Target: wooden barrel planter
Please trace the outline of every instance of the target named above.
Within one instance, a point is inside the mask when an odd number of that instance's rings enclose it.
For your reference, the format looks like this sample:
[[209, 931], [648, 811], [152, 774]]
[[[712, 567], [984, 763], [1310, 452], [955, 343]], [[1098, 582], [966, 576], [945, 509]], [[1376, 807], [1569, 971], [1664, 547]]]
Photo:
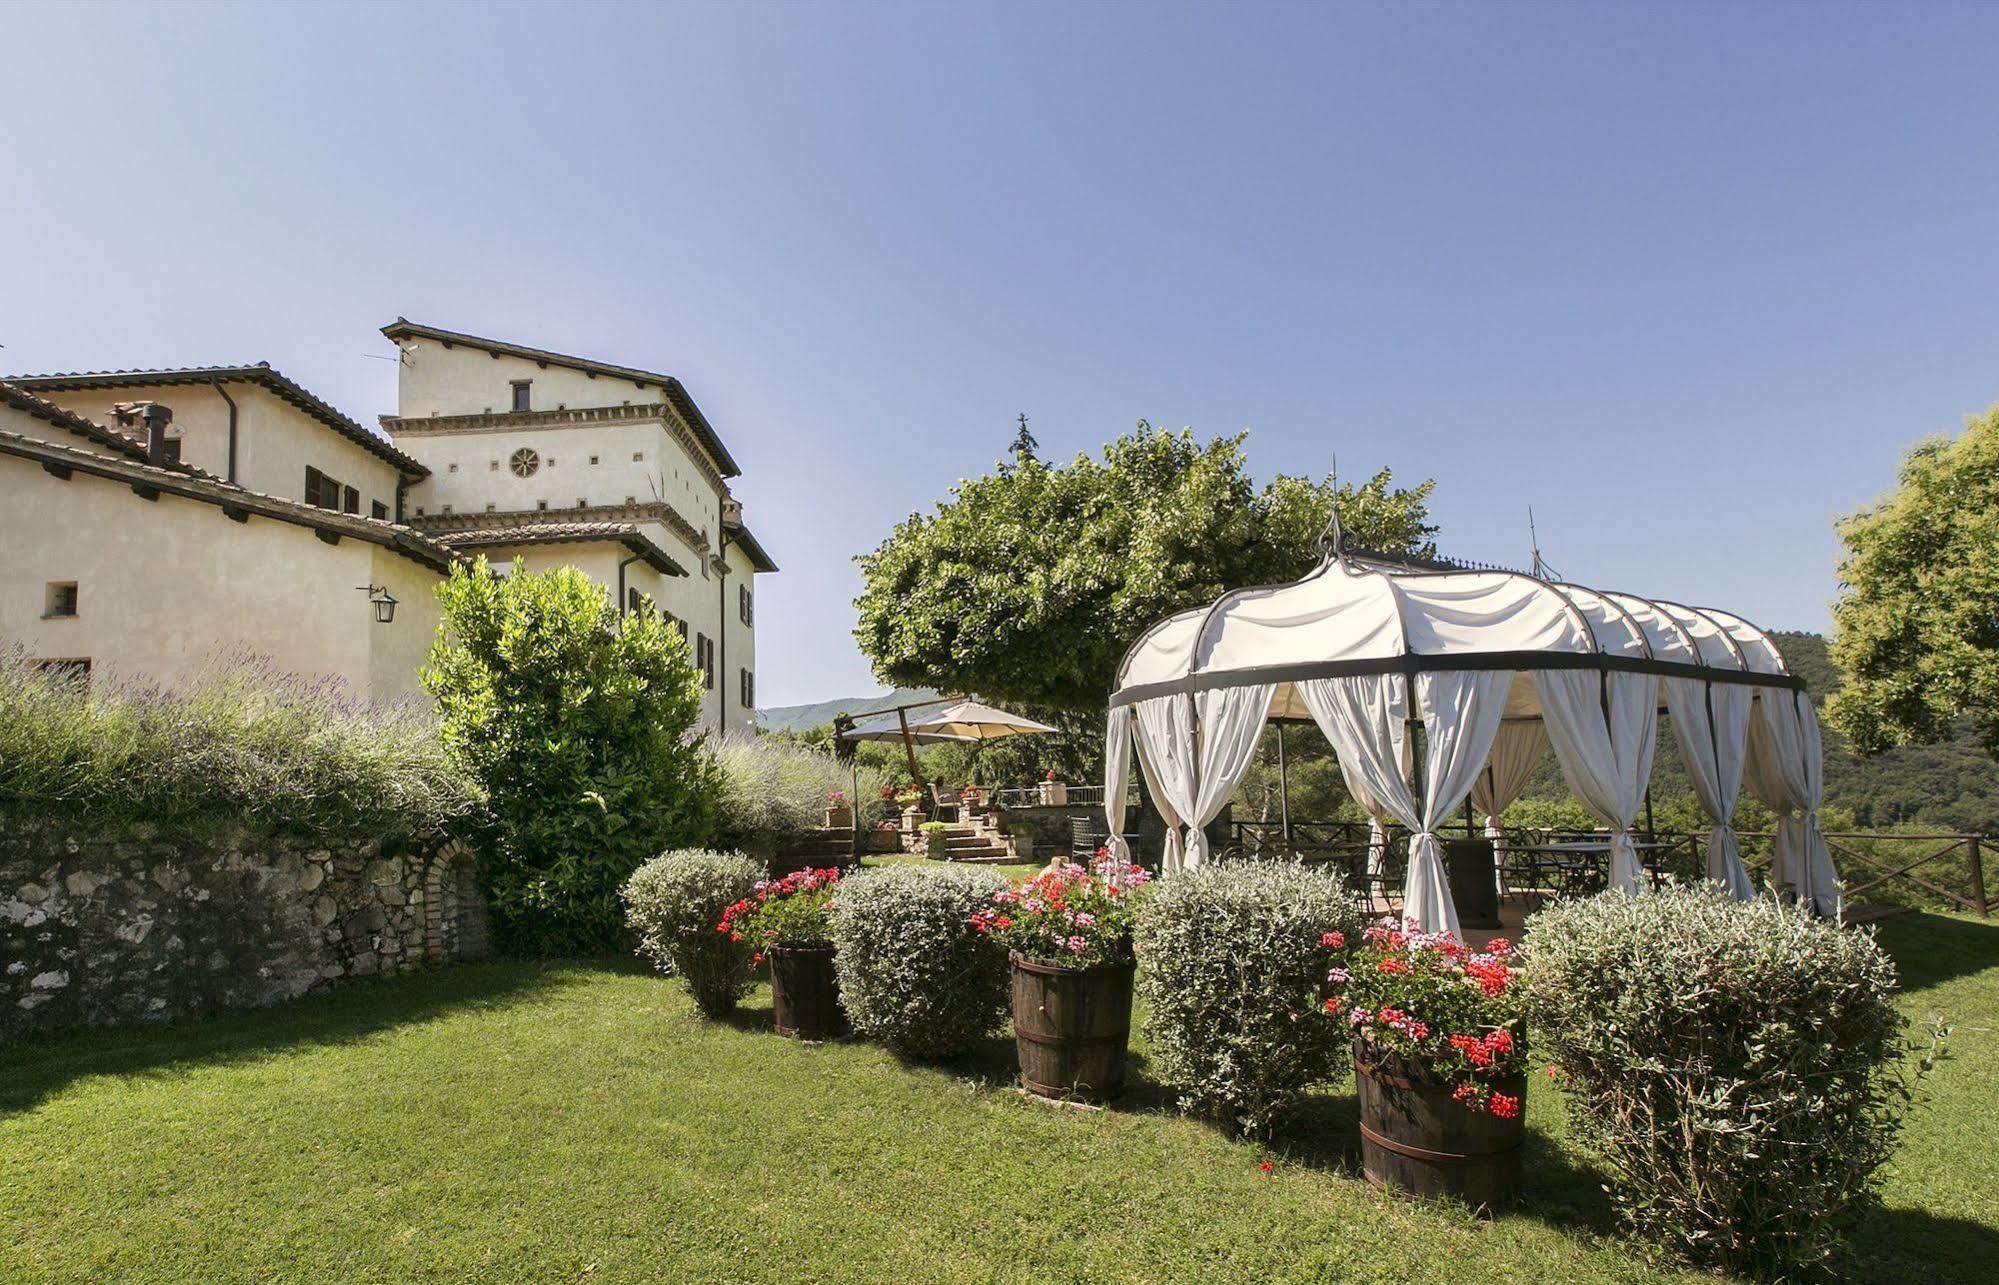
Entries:
[[834, 967], [835, 948], [829, 945], [817, 947], [771, 947], [768, 953], [772, 984], [775, 1029], [781, 1035], [816, 1041], [835, 1039], [847, 1033], [849, 1027], [841, 1002]]
[[1496, 1213], [1511, 1202], [1520, 1186], [1526, 1078], [1493, 1082], [1494, 1090], [1519, 1097], [1524, 1111], [1508, 1120], [1463, 1106], [1452, 1098], [1450, 1086], [1419, 1067], [1377, 1050], [1365, 1040], [1356, 1040], [1354, 1050], [1364, 1174], [1371, 1182], [1423, 1197], [1450, 1196], [1486, 1213]]
[[1030, 1092], [1048, 1098], [1103, 1102], [1114, 1099], [1123, 1089], [1130, 1030], [1135, 965], [1127, 964], [1070, 969], [1015, 954], [1011, 955], [1013, 1020], [1023, 1087]]

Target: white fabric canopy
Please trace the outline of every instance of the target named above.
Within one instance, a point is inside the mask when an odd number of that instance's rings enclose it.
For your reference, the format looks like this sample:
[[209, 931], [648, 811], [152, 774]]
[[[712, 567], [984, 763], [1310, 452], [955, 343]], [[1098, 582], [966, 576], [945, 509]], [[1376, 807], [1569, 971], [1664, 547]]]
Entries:
[[[1211, 606], [1169, 616], [1142, 635], [1125, 657], [1112, 706], [1130, 709], [1140, 766], [1168, 827], [1164, 870], [1200, 865], [1208, 856], [1202, 828], [1218, 815], [1246, 771], [1266, 717], [1313, 718], [1334, 746], [1349, 792], [1373, 820], [1373, 849], [1385, 847], [1381, 825], [1392, 819], [1414, 834], [1403, 913], [1423, 928], [1457, 927], [1435, 829], [1468, 795], [1491, 818], [1518, 796], [1546, 744], [1552, 745], [1573, 791], [1611, 832], [1611, 886], [1637, 892], [1645, 885], [1631, 834], [1650, 776], [1660, 699], [1676, 703], [1674, 726], [1715, 829], [1710, 844], [1713, 874], [1741, 896], [1746, 886], [1729, 821], [1741, 776], [1797, 814], [1779, 848], [1796, 848], [1797, 881], [1822, 913], [1837, 902], [1829, 856], [1815, 819], [1821, 784], [1816, 721], [1768, 637], [1740, 617], [1500, 571], [1419, 569], [1336, 555], [1294, 584], [1233, 591]], [[1793, 700], [1804, 716], [1750, 718], [1751, 691], [1758, 709]], [[1422, 771], [1413, 772], [1411, 723], [1420, 718], [1426, 735]], [[1767, 770], [1756, 769], [1757, 728], [1765, 724]]]

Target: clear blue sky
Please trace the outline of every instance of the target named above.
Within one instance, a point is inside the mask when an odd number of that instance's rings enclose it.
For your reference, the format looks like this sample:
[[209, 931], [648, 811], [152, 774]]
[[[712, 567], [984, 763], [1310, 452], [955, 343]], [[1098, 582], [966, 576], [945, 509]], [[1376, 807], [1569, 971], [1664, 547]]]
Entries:
[[854, 554], [999, 455], [1021, 410], [1051, 456], [1093, 449], [1139, 417], [1214, 434], [1248, 428], [1256, 472], [1391, 469], [1409, 482], [1432, 475], [1447, 553], [1524, 562], [1530, 502], [1550, 561], [1572, 579], [1736, 608], [1774, 627], [1824, 628], [1834, 587], [1832, 519], [1883, 490], [1905, 445], [1999, 399], [1999, 5], [981, 6], [928, 6], [0, 7], [0, 127], [11, 163], [0, 215], [0, 370], [269, 361], [365, 421], [394, 408], [394, 368], [375, 328], [398, 316], [679, 374], [740, 458], [749, 521], [785, 570], [762, 587], [758, 695], [772, 705], [875, 690], [851, 639]]

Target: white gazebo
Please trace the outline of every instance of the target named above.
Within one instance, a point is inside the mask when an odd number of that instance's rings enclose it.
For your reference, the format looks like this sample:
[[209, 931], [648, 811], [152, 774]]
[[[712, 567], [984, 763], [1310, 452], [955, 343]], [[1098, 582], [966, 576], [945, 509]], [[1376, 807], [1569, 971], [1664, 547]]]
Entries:
[[[1333, 746], [1351, 796], [1382, 826], [1393, 820], [1412, 832], [1403, 914], [1426, 930], [1459, 931], [1436, 828], [1466, 800], [1491, 817], [1513, 802], [1550, 744], [1576, 797], [1610, 832], [1610, 887], [1636, 893], [1645, 885], [1632, 834], [1650, 777], [1658, 714], [1664, 708], [1712, 829], [1706, 875], [1739, 898], [1755, 896], [1730, 820], [1742, 785], [1779, 816], [1772, 880], [1826, 916], [1840, 911], [1836, 875], [1816, 816], [1822, 792], [1820, 731], [1815, 711], [1768, 635], [1739, 616], [1504, 571], [1417, 568], [1338, 552], [1297, 583], [1232, 591], [1213, 604], [1164, 619], [1138, 638], [1120, 668], [1108, 715], [1105, 807], [1114, 846], [1120, 848], [1131, 746], [1167, 828], [1165, 873], [1201, 865], [1210, 858], [1203, 827], [1221, 813], [1249, 766], [1267, 718], [1312, 719]], [[1414, 727], [1424, 727], [1422, 762], [1416, 761]]]

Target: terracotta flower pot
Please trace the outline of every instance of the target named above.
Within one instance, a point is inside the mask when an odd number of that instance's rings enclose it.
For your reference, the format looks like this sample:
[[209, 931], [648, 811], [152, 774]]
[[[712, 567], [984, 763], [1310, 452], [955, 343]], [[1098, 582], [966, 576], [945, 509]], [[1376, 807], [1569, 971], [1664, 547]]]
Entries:
[[1066, 969], [1052, 962], [1028, 959], [1016, 952], [1011, 955], [1013, 1020], [1023, 1087], [1039, 1096], [1101, 1102], [1115, 1098], [1123, 1089], [1130, 1029], [1135, 965], [1111, 964], [1085, 969]]
[[837, 1038], [848, 1032], [848, 1022], [841, 1004], [834, 966], [835, 947], [830, 945], [802, 947], [771, 947], [768, 953], [772, 983], [775, 1030], [781, 1035], [819, 1041]]
[[1372, 1182], [1423, 1197], [1451, 1196], [1487, 1213], [1498, 1212], [1511, 1202], [1520, 1186], [1526, 1078], [1491, 1082], [1493, 1090], [1516, 1098], [1522, 1110], [1509, 1119], [1463, 1105], [1453, 1098], [1451, 1086], [1424, 1067], [1378, 1049], [1364, 1038], [1354, 1040], [1354, 1058], [1359, 1101], [1364, 1175]]

